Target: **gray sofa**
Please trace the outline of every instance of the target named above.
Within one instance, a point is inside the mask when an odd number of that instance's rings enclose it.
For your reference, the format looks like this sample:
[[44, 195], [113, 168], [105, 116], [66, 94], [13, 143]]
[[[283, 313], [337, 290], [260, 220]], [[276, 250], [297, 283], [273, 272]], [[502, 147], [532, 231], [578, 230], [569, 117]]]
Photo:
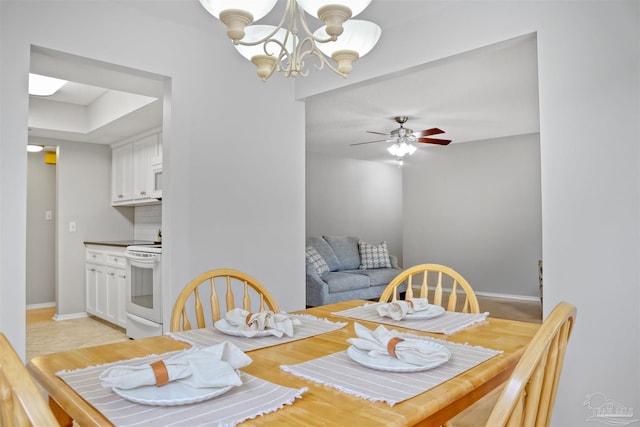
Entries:
[[[307, 238], [306, 263], [306, 306], [317, 306], [352, 299], [373, 299], [379, 297], [389, 282], [401, 271], [397, 261], [397, 257], [388, 254], [385, 241], [376, 246], [361, 241], [357, 237], [349, 236], [324, 236]], [[361, 253], [364, 259], [361, 260]]]

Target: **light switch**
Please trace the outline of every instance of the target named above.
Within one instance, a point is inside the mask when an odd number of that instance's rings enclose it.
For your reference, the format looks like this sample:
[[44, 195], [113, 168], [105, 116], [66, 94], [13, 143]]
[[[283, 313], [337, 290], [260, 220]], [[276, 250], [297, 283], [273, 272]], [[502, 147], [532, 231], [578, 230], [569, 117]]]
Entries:
[[53, 219], [52, 216], [52, 211], [46, 211], [45, 214], [45, 220], [47, 221], [51, 221]]
[[73, 221], [69, 223], [69, 232], [76, 232], [77, 228], [76, 222]]

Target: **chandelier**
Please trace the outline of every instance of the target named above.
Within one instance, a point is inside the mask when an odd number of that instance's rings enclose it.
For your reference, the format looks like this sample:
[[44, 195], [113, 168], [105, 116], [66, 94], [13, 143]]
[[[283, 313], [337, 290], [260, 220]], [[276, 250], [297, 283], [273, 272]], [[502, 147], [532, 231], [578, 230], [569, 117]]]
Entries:
[[[351, 71], [353, 62], [368, 53], [376, 44], [381, 34], [380, 26], [368, 21], [351, 19], [365, 9], [372, 0], [287, 0], [285, 10], [282, 18], [277, 26], [252, 24], [268, 14], [274, 7], [278, 0], [199, 0], [203, 7], [227, 26], [227, 34], [240, 54], [257, 66], [257, 75], [265, 82], [276, 71], [281, 72], [287, 77], [307, 76], [309, 71], [305, 65], [305, 59], [309, 58], [316, 62], [315, 67], [319, 70], [326, 67], [345, 78]], [[312, 32], [308, 26], [306, 13], [326, 24]], [[336, 65], [328, 61], [329, 57]]]

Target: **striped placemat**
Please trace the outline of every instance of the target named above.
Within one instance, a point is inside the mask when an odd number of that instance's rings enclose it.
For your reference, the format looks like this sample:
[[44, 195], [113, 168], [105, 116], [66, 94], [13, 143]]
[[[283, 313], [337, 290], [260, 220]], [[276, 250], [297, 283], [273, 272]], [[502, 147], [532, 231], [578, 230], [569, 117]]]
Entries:
[[129, 365], [146, 364], [173, 356], [177, 351], [158, 355], [149, 356], [71, 371], [63, 371], [55, 373], [84, 399], [104, 415], [110, 422], [119, 427], [130, 426], [182, 426], [186, 427], [199, 426], [234, 426], [239, 423], [277, 410], [287, 404], [291, 404], [305, 392], [307, 388], [297, 389], [287, 388], [241, 372], [243, 384], [226, 393], [203, 402], [177, 406], [158, 406], [139, 404], [124, 399], [108, 388], [103, 388], [98, 377], [101, 372], [114, 365]]
[[397, 321], [387, 317], [380, 316], [377, 311], [377, 307], [385, 303], [372, 303], [361, 306], [333, 313], [333, 315], [374, 322], [432, 333], [451, 334], [477, 323], [485, 321], [489, 314], [488, 312], [475, 314], [463, 313], [446, 311], [439, 316], [428, 319], [405, 319]]
[[451, 351], [451, 358], [445, 364], [429, 370], [414, 372], [392, 372], [374, 369], [362, 366], [351, 359], [345, 351], [336, 353], [295, 365], [281, 365], [281, 369], [294, 375], [338, 389], [343, 392], [373, 401], [383, 401], [392, 406], [426, 391], [472, 368], [503, 352], [475, 346], [454, 343], [422, 337], [411, 334], [402, 333], [397, 335], [409, 338], [430, 340], [445, 346]]
[[262, 337], [249, 337], [234, 336], [223, 333], [212, 327], [176, 332], [170, 332], [166, 334], [172, 338], [177, 340], [186, 342], [197, 347], [205, 347], [217, 344], [223, 342], [231, 342], [245, 352], [290, 342], [334, 331], [342, 328], [347, 325], [347, 322], [333, 322], [326, 319], [308, 315], [292, 315], [300, 320], [301, 325], [295, 325], [293, 338], [285, 335], [281, 337], [276, 337], [271, 335]]

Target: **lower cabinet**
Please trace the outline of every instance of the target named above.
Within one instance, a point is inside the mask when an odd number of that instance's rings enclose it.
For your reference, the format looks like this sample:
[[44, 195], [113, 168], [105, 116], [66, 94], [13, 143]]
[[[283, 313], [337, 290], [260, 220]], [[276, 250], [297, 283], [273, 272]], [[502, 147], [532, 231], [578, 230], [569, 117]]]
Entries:
[[103, 265], [95, 264], [87, 262], [86, 267], [86, 311], [90, 314], [101, 317], [100, 311], [98, 307], [102, 305], [98, 303], [101, 294], [103, 294], [105, 289], [105, 269]]
[[86, 312], [121, 327], [126, 328], [126, 311], [125, 307], [126, 299], [126, 261], [124, 255], [124, 251], [112, 250], [107, 251], [87, 248], [86, 253]]
[[125, 297], [126, 275], [126, 269], [107, 267], [106, 272], [106, 295], [105, 320], [122, 327], [126, 327]]

